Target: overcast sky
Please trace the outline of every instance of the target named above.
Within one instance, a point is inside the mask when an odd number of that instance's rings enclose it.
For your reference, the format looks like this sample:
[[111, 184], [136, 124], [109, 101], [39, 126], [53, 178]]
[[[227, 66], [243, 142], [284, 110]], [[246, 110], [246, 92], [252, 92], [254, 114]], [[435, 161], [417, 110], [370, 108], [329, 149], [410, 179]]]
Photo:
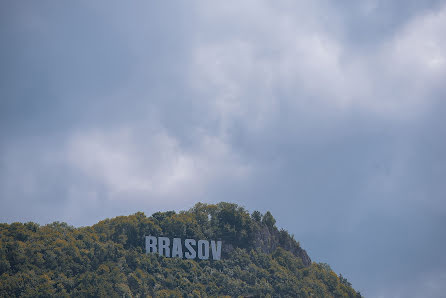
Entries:
[[77, 226], [93, 224], [101, 219], [143, 211], [148, 215], [160, 210], [185, 210], [199, 201], [211, 203], [225, 201], [238, 203], [250, 210], [271, 211], [277, 220], [277, 224], [293, 233], [315, 262], [328, 262], [337, 273], [342, 273], [365, 297], [440, 297], [446, 290], [446, 1], [413, 0], [305, 1], [14, 1], [0, 3], [0, 222], [33, 221], [43, 224], [58, 220]]

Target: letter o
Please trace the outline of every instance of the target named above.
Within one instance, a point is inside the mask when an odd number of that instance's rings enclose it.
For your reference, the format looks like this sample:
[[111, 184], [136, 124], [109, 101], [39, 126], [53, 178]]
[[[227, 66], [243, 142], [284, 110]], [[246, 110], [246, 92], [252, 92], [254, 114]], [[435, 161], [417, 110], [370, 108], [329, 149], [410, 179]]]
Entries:
[[198, 258], [202, 260], [206, 260], [209, 259], [209, 242], [206, 240], [199, 240], [198, 243], [197, 247], [198, 249]]

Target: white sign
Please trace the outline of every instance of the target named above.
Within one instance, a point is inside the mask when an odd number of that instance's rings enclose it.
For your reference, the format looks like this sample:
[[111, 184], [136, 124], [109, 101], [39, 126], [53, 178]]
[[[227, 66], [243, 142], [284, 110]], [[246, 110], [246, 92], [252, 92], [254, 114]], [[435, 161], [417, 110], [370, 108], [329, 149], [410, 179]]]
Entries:
[[[210, 253], [211, 251], [213, 260], [221, 260], [221, 251], [222, 241], [217, 241], [211, 240], [210, 243], [206, 240], [185, 239], [184, 246], [181, 238], [173, 238], [172, 243], [168, 237], [162, 237], [146, 236], [145, 239], [146, 253], [158, 253], [166, 257], [176, 257], [190, 259], [194, 259], [198, 256], [198, 259], [205, 260], [209, 259]], [[183, 255], [183, 246], [185, 250]]]

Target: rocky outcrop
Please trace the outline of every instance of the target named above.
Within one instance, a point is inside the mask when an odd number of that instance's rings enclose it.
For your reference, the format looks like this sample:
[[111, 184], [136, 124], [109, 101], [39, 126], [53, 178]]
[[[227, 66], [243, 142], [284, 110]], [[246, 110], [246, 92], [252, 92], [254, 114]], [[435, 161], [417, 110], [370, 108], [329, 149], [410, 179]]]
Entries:
[[[272, 254], [278, 247], [280, 247], [290, 252], [301, 259], [304, 266], [306, 267], [310, 265], [312, 261], [305, 250], [300, 247], [299, 243], [295, 241], [293, 237], [283, 230], [279, 230], [275, 227], [269, 227], [264, 224], [259, 223], [255, 232], [254, 233], [252, 242], [250, 246], [252, 249], [259, 250], [264, 253], [268, 254]], [[222, 248], [222, 253], [223, 257], [229, 257], [230, 253], [237, 247], [229, 242], [225, 242]]]
[[278, 247], [280, 247], [292, 253], [296, 256], [300, 258], [305, 266], [309, 266], [311, 264], [311, 260], [305, 250], [301, 248], [299, 244], [284, 230], [279, 231], [276, 227], [268, 227], [262, 224], [259, 229], [255, 232], [254, 243], [253, 242], [254, 247], [259, 248], [262, 252], [270, 254], [274, 252]]

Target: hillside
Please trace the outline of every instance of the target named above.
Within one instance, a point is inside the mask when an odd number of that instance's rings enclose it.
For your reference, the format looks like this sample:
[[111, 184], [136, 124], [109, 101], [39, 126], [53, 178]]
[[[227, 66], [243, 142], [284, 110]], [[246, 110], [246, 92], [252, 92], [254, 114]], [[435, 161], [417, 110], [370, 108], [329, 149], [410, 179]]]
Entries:
[[[189, 297], [232, 296], [291, 297], [361, 297], [342, 276], [334, 273], [327, 264], [314, 264], [299, 243], [286, 231], [277, 229], [274, 217], [268, 212], [263, 215], [256, 210], [250, 215], [243, 207], [224, 202], [214, 205], [198, 203], [188, 211], [174, 212], [157, 212], [148, 218], [142, 211], [132, 215], [103, 220], [93, 226], [77, 228], [58, 222], [43, 226], [31, 222], [25, 223], [0, 224], [0, 297], [94, 296], [99, 297]], [[195, 260], [163, 257], [157, 254], [146, 254], [144, 240], [146, 235], [198, 239], [213, 239], [222, 241], [221, 260]]]

